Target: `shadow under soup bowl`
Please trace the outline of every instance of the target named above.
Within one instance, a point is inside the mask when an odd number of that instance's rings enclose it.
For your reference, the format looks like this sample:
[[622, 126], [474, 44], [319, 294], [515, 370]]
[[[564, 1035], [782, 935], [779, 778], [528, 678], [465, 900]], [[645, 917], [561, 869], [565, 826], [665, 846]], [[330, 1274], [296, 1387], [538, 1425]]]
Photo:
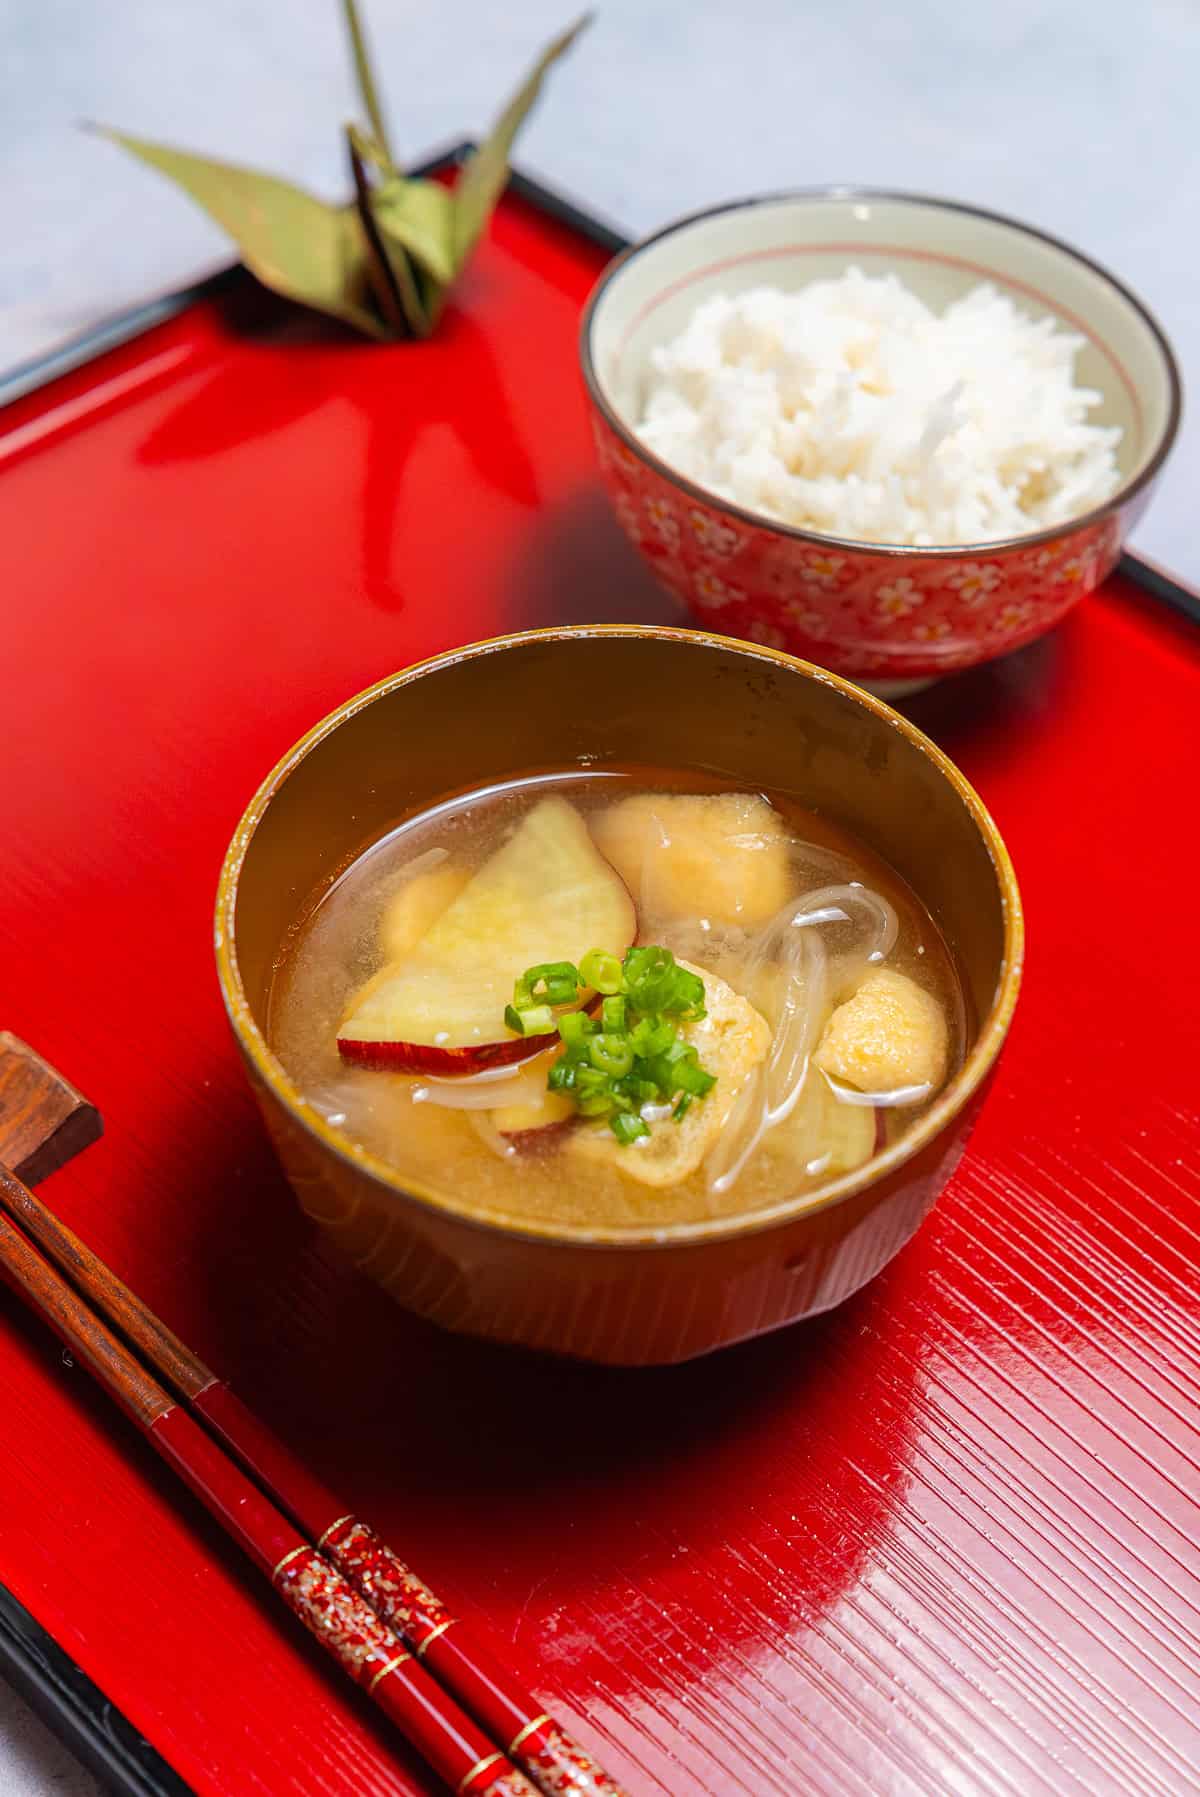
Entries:
[[[385, 679], [320, 722], [266, 778], [239, 824], [220, 876], [215, 952], [223, 998], [266, 1123], [301, 1204], [352, 1260], [406, 1306], [448, 1329], [590, 1360], [626, 1365], [677, 1362], [829, 1309], [870, 1280], [912, 1235], [954, 1169], [988, 1084], [1015, 1006], [1024, 944], [1019, 896], [1005, 848], [978, 797], [942, 751], [887, 705], [837, 677], [775, 651], [698, 633], [616, 626], [539, 631], [459, 649]], [[448, 1162], [379, 1153], [377, 1139], [354, 1130], [287, 1048], [278, 1007], [295, 947], [326, 913], [364, 853], [430, 813], [455, 817], [456, 795], [489, 794], [516, 782], [551, 792], [653, 791], [652, 769], [669, 770], [683, 793], [741, 795], [736, 804], [802, 808], [814, 841], [858, 843], [866, 867], [886, 868], [898, 909], [911, 904], [954, 978], [960, 1024], [941, 1087], [890, 1139], [883, 1128], [851, 1168], [828, 1179], [814, 1161], [807, 1182], [759, 1180], [739, 1195], [670, 1219], [649, 1187], [622, 1211], [589, 1211], [589, 1183], [572, 1209], [551, 1195], [540, 1210], [521, 1198], [528, 1172], [483, 1193]], [[414, 1105], [399, 1072], [355, 1070], [359, 1084], [424, 1124], [430, 1104]], [[342, 1001], [316, 985], [312, 1004], [330, 1059]], [[581, 796], [572, 826], [602, 867], [600, 827]], [[627, 943], [639, 922], [629, 905]], [[625, 880], [639, 907], [645, 891]]]
[[[1013, 649], [1044, 633], [1111, 571], [1178, 433], [1181, 383], [1167, 339], [1141, 302], [1101, 268], [1060, 242], [1005, 217], [947, 201], [863, 189], [808, 190], [729, 204], [678, 221], [623, 254], [602, 276], [585, 309], [579, 349], [602, 473], [622, 526], [659, 581], [711, 628], [800, 654], [891, 697]], [[780, 307], [855, 268], [872, 282], [818, 317], [785, 319]], [[933, 320], [912, 321], [914, 305], [939, 315], [983, 286], [995, 294], [932, 344]], [[693, 327], [698, 306], [734, 304], [761, 288], [782, 291], [783, 301], [759, 294], [754, 314]], [[1072, 385], [1100, 395], [1094, 407], [1062, 394], [1072, 375], [1065, 335], [1076, 340]], [[1060, 349], [1006, 311], [1009, 302], [1025, 320], [1055, 326]], [[891, 275], [910, 296], [888, 298], [878, 280]], [[1115, 447], [1101, 443], [1093, 427], [1120, 431]]]

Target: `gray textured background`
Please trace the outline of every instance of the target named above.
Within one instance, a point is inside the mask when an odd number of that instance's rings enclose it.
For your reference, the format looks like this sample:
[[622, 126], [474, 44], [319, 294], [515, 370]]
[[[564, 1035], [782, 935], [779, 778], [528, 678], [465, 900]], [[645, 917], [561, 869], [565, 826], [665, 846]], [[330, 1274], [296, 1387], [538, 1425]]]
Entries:
[[[1187, 372], [1200, 366], [1200, 250], [1198, 246], [1200, 18], [1199, 0], [1010, 0], [988, 7], [971, 0], [604, 0], [595, 26], [559, 71], [519, 146], [519, 161], [634, 234], [716, 199], [793, 184], [846, 180], [914, 188], [995, 206], [1063, 236], [1123, 276], [1160, 316]], [[354, 107], [336, 0], [0, 0], [4, 52], [0, 65], [0, 366], [15, 364], [115, 310], [184, 281], [228, 258], [224, 239], [170, 187], [74, 127], [86, 117], [280, 171], [334, 197], [346, 186], [337, 128]], [[412, 156], [482, 127], [535, 48], [565, 22], [569, 0], [363, 0], [387, 96], [396, 150]], [[1200, 549], [1190, 528], [1200, 449], [1200, 414], [1186, 429], [1138, 542], [1148, 553], [1200, 582]], [[8, 1797], [92, 1789], [20, 1728], [21, 1710], [0, 1691], [0, 1790]]]

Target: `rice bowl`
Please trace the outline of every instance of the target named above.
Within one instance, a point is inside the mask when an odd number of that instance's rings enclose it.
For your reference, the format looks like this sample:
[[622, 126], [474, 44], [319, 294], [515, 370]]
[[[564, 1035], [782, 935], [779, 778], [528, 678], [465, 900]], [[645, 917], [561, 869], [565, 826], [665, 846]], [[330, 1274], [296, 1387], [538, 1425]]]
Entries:
[[[838, 187], [730, 203], [671, 225], [619, 257], [602, 276], [585, 309], [579, 346], [600, 466], [619, 523], [655, 576], [704, 626], [787, 650], [892, 695], [1011, 650], [1043, 633], [1107, 576], [1146, 504], [1178, 431], [1182, 390], [1171, 347], [1144, 306], [1113, 277], [1055, 239], [993, 213], [919, 196]], [[1025, 476], [1035, 474], [1038, 431], [1056, 466], [1051, 490], [1039, 495], [1028, 478], [1015, 482], [1022, 527], [1013, 529], [1012, 493], [979, 494], [978, 442], [963, 457], [964, 477], [946, 481], [939, 518], [910, 480], [864, 495], [871, 443], [857, 444], [864, 461], [826, 498], [825, 530], [782, 514], [751, 465], [743, 469], [685, 471], [642, 436], [658, 353], [679, 339], [702, 304], [768, 287], [794, 298], [817, 283], [837, 284], [853, 266], [874, 283], [891, 274], [938, 321], [983, 284], [1054, 348], [1061, 396], [1034, 431], [1028, 390], [1009, 412], [1007, 456], [1026, 431]], [[923, 396], [926, 421], [955, 383]], [[1061, 456], [1068, 430], [1081, 453], [1069, 469]], [[915, 425], [908, 407], [903, 415], [911, 455]], [[1071, 380], [1062, 383], [1062, 350], [1071, 355]], [[817, 476], [839, 474], [833, 454]]]

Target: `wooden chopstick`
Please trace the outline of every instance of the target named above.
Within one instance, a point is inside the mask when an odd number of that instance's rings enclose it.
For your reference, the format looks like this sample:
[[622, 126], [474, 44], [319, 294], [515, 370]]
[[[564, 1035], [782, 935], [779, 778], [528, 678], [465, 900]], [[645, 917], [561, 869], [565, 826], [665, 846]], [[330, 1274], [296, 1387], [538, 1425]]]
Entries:
[[15, 1175], [0, 1164], [0, 1275], [43, 1318], [132, 1418], [147, 1439], [254, 1562], [305, 1626], [394, 1722], [452, 1790], [464, 1797], [537, 1797], [533, 1787], [420, 1664], [418, 1660], [336, 1569], [162, 1386], [41, 1253], [15, 1220], [45, 1209]]
[[515, 1679], [491, 1651], [368, 1526], [318, 1480], [273, 1433], [33, 1192], [12, 1178], [0, 1182], [0, 1204], [216, 1434], [388, 1627], [403, 1639], [404, 1645], [465, 1707], [547, 1797], [626, 1797], [619, 1785]]

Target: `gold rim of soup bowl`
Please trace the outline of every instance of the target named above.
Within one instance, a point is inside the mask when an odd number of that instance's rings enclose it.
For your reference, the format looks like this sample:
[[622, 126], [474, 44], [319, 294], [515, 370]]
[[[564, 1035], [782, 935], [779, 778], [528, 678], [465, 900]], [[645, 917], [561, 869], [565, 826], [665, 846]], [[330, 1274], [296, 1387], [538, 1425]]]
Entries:
[[[896, 1173], [938, 1137], [980, 1092], [998, 1056], [1013, 1015], [1022, 976], [1024, 948], [1023, 911], [1017, 882], [1005, 843], [977, 792], [943, 751], [899, 712], [847, 679], [784, 652], [713, 633], [651, 626], [597, 625], [532, 630], [484, 640], [418, 662], [356, 694], [320, 721], [281, 758], [256, 791], [237, 826], [220, 873], [215, 916], [215, 951], [223, 1001], [237, 1041], [258, 1077], [310, 1136], [347, 1166], [369, 1175], [394, 1194], [492, 1234], [575, 1247], [663, 1249], [746, 1236], [831, 1209]], [[329, 1123], [305, 1097], [274, 1054], [253, 1015], [239, 969], [236, 945], [236, 914], [240, 875], [255, 831], [276, 795], [299, 764], [340, 726], [379, 699], [441, 669], [526, 644], [612, 637], [707, 644], [749, 659], [778, 664], [836, 690], [896, 730], [935, 766], [957, 795], [974, 822], [991, 859], [1000, 892], [1004, 924], [1004, 956], [992, 1005], [963, 1061], [930, 1108], [894, 1143], [857, 1169], [812, 1192], [714, 1218], [646, 1227], [551, 1224], [479, 1205], [400, 1174]]]

